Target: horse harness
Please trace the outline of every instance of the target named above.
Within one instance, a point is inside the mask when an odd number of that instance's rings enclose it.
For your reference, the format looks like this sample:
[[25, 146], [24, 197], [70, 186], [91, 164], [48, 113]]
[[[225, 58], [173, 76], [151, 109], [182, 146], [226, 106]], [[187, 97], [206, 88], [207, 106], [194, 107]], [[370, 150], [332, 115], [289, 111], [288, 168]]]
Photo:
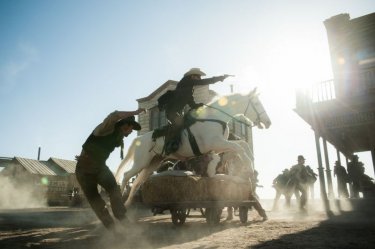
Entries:
[[[203, 155], [200, 150], [195, 138], [190, 129], [190, 126], [195, 123], [195, 122], [186, 127], [188, 134], [188, 136], [189, 142], [195, 156], [199, 156]], [[223, 129], [223, 134], [224, 134], [227, 124], [226, 122], [220, 120], [212, 119], [198, 119], [191, 117], [194, 121], [203, 122], [215, 122], [221, 124]]]
[[[204, 154], [200, 151], [200, 150], [195, 138], [195, 137], [191, 131], [190, 127], [195, 123], [198, 122], [214, 122], [218, 123], [222, 126], [223, 130], [223, 135], [227, 126], [227, 123], [223, 121], [214, 119], [199, 119], [195, 118], [189, 114], [187, 114], [184, 118], [184, 123], [182, 127], [180, 128], [179, 135], [185, 129], [186, 129], [190, 145], [195, 156], [200, 156]], [[166, 137], [167, 136], [168, 128], [171, 126], [165, 126], [155, 130], [152, 136], [153, 142], [157, 138], [162, 136]], [[165, 146], [164, 146], [163, 150], [161, 154], [165, 153]], [[153, 151], [154, 146], [149, 150]], [[165, 145], [166, 145], [167, 141], [166, 140]]]
[[257, 116], [256, 121], [253, 123], [257, 123], [260, 122], [260, 117], [264, 112], [265, 114], [265, 111], [261, 112], [258, 112], [258, 111], [253, 102], [251, 101], [253, 97], [250, 97], [247, 105], [243, 115], [245, 115], [245, 117], [248, 110], [249, 106], [251, 106], [255, 112]]

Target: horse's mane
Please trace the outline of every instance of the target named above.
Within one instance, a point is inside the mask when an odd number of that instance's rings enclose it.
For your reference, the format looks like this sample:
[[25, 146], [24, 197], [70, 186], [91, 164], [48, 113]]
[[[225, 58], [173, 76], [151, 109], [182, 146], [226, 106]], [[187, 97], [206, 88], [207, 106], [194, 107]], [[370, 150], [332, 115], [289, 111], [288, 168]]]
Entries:
[[234, 100], [244, 95], [240, 94], [241, 93], [231, 93], [233, 94], [223, 95], [218, 95], [216, 96], [209, 102], [206, 104], [209, 105], [216, 104], [220, 99], [225, 98], [232, 100]]

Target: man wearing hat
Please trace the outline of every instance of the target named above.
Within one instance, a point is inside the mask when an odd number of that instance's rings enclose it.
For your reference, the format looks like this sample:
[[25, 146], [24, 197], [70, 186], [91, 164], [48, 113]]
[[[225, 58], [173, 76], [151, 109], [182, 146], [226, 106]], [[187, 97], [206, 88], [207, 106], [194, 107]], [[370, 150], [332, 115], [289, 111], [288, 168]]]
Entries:
[[184, 107], [188, 105], [193, 109], [204, 105], [200, 103], [199, 104], [195, 103], [193, 95], [195, 86], [199, 86], [212, 84], [221, 81], [225, 80], [229, 75], [218, 76], [209, 78], [201, 79], [201, 77], [207, 75], [198, 68], [192, 68], [187, 72], [186, 72], [181, 80], [177, 84], [176, 88], [165, 107], [166, 117], [171, 122], [172, 126], [167, 136], [166, 140], [169, 140], [166, 144], [166, 155], [172, 152], [178, 147], [179, 139], [179, 130], [181, 126], [182, 120], [178, 117], [182, 116], [182, 112]]
[[114, 225], [114, 221], [106, 207], [106, 203], [101, 197], [98, 191], [98, 185], [104, 188], [108, 194], [114, 216], [120, 221], [125, 218], [126, 210], [121, 199], [121, 191], [112, 173], [106, 164], [106, 161], [113, 150], [117, 147], [123, 147], [123, 138], [128, 136], [134, 130], [140, 130], [141, 126], [135, 119], [134, 115], [142, 113], [145, 109], [141, 108], [137, 110], [129, 112], [121, 111], [114, 111], [105, 118], [103, 122], [96, 127], [83, 145], [81, 154], [77, 156], [76, 175], [78, 181], [89, 203], [97, 216], [106, 228], [111, 229]]
[[307, 200], [308, 180], [308, 176], [309, 172], [307, 170], [305, 165], [305, 158], [301, 155], [300, 154], [297, 158], [298, 163], [295, 165], [291, 167], [290, 172], [291, 179], [289, 183], [294, 184], [295, 187], [301, 194], [299, 201], [299, 208], [301, 212], [305, 213], [307, 212], [306, 207]]
[[209, 78], [201, 79], [201, 77], [207, 75], [198, 68], [192, 68], [187, 72], [185, 73], [183, 77], [178, 83], [174, 92], [174, 96], [166, 107], [166, 113], [167, 117], [170, 122], [175, 123], [177, 115], [180, 115], [185, 105], [189, 105], [191, 109], [192, 108], [196, 108], [202, 106], [202, 104], [196, 104], [193, 96], [194, 90], [194, 86], [199, 86], [211, 84], [221, 81], [225, 80], [229, 75], [218, 76]]
[[348, 198], [349, 196], [348, 187], [347, 189], [348, 176], [347, 172], [344, 166], [341, 165], [339, 161], [335, 161], [334, 172], [334, 176], [338, 177], [337, 178], [338, 196], [340, 198]]

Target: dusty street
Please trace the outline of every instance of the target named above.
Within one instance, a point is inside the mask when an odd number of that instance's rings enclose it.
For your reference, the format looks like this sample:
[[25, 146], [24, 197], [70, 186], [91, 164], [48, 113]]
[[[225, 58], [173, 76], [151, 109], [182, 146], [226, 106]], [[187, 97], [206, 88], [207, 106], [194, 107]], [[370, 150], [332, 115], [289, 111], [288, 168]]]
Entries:
[[225, 221], [225, 211], [222, 216], [220, 224], [216, 226], [208, 225], [198, 211], [192, 211], [185, 224], [179, 227], [172, 224], [170, 214], [166, 210], [164, 215], [152, 216], [148, 209], [136, 214], [135, 222], [127, 226], [122, 239], [116, 238], [105, 230], [95, 217], [90, 209], [64, 208], [55, 208], [16, 210], [0, 210], [0, 248], [49, 248], [89, 249], [99, 248], [223, 248], [354, 248], [372, 248], [375, 244], [375, 226], [373, 212], [365, 203], [356, 204], [361, 211], [335, 211], [335, 216], [328, 219], [321, 207], [316, 207], [310, 211], [308, 216], [301, 216], [294, 210], [273, 212], [269, 211], [269, 205], [265, 205], [270, 219], [264, 223], [254, 210], [249, 212], [249, 222], [241, 224], [237, 215], [232, 221]]

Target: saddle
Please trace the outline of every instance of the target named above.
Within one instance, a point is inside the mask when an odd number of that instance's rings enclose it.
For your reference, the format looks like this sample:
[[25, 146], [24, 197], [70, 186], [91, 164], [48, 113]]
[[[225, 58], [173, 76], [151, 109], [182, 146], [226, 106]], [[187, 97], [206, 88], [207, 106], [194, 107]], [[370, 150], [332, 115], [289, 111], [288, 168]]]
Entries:
[[186, 129], [188, 133], [189, 140], [193, 150], [194, 154], [201, 155], [197, 144], [194, 137], [191, 132], [189, 128], [192, 125], [197, 121], [191, 114], [190, 111], [183, 116], [181, 125], [173, 124], [169, 124], [156, 129], [154, 131], [151, 138], [155, 141], [158, 137], [165, 137], [165, 141], [162, 154], [164, 152], [166, 156], [177, 151], [181, 143], [181, 135], [183, 130]]

